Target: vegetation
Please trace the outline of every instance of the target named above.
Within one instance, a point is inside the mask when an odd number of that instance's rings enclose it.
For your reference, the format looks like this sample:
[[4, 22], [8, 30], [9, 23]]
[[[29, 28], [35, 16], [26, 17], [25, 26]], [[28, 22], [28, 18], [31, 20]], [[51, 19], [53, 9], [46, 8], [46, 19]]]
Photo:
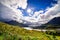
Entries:
[[56, 25], [50, 24], [45, 24], [46, 28], [45, 26], [45, 29], [59, 29], [60, 27], [60, 25]]
[[56, 32], [55, 31], [51, 33], [53, 34], [51, 36], [50, 33], [52, 32], [46, 32], [33, 30], [27, 30], [21, 27], [17, 26], [10, 25], [2, 22], [0, 22], [0, 40], [60, 40], [60, 36], [54, 35]]

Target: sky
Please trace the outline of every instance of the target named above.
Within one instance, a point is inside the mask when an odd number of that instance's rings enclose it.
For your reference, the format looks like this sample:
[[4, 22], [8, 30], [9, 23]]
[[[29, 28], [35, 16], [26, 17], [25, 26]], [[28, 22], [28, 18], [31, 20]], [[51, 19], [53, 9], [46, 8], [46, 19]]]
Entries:
[[34, 8], [35, 11], [44, 10], [49, 6], [50, 7], [53, 5], [51, 4], [56, 4], [57, 2], [58, 1], [50, 0], [30, 0], [26, 1], [28, 2], [28, 9], [29, 7]]
[[[0, 0], [0, 10], [1, 8], [0, 13], [0, 20], [7, 21], [11, 21], [12, 20], [16, 21], [20, 23], [26, 24], [29, 26], [41, 26], [39, 25], [44, 24], [48, 22], [55, 17], [60, 17], [60, 0]], [[30, 25], [28, 25], [28, 24], [29, 24]]]
[[[27, 2], [28, 4], [26, 9], [25, 9], [23, 13], [24, 13], [24, 16], [28, 16], [28, 13], [26, 11], [27, 9], [31, 9], [33, 12], [37, 11], [42, 10], [44, 10], [48, 7], [52, 7], [54, 5], [52, 4], [57, 4], [57, 1], [55, 0], [27, 0]], [[24, 10], [23, 9], [18, 7], [18, 9]], [[33, 13], [33, 14], [34, 14], [35, 13]]]

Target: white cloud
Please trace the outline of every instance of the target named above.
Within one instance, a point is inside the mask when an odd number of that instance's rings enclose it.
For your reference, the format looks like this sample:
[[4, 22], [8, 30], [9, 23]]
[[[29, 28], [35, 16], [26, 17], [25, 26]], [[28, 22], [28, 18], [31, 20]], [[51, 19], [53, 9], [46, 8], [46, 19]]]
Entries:
[[23, 17], [23, 20], [25, 20], [32, 23], [37, 22], [36, 18], [27, 16]]
[[[23, 14], [21, 10], [17, 9], [18, 7], [22, 7], [20, 8], [25, 9], [27, 6], [27, 0], [0, 0], [0, 10], [1, 8], [0, 13], [0, 18], [4, 19], [15, 20], [19, 22], [19, 23], [23, 23], [23, 20], [27, 21], [25, 22], [24, 23], [24, 24], [28, 22], [30, 24], [32, 24], [28, 26], [36, 26], [47, 23], [49, 21], [53, 18], [56, 17], [60, 17], [60, 0], [57, 1], [59, 2], [52, 7], [50, 9], [49, 7], [47, 8], [45, 13], [42, 13], [45, 11], [41, 10], [36, 12], [34, 12], [33, 16], [23, 16]], [[30, 13], [29, 12], [29, 14], [30, 14]]]
[[[60, 14], [60, 1], [58, 1], [58, 4], [56, 4], [55, 6], [52, 7], [47, 9], [47, 11], [42, 15], [41, 13], [40, 16], [38, 17], [39, 18], [39, 21], [42, 21], [44, 24], [47, 21], [47, 22], [50, 21], [51, 19], [55, 17], [60, 17], [59, 13]], [[36, 14], [37, 14], [37, 13]], [[46, 21], [45, 20], [46, 20]], [[44, 22], [45, 21], [45, 22]]]
[[20, 8], [25, 9], [27, 6], [27, 0], [0, 0], [0, 16], [1, 14], [0, 18], [1, 16], [0, 21], [1, 19], [1, 18], [5, 20], [8, 19], [10, 19], [8, 21], [13, 20], [15, 20], [19, 22], [22, 22], [22, 19], [23, 15], [21, 11], [22, 10], [17, 9], [18, 7], [22, 7]]
[[39, 11], [34, 13], [33, 17], [35, 17], [40, 16], [38, 15], [43, 13], [43, 10], [41, 10]]
[[17, 20], [21, 18], [19, 17], [23, 14], [21, 13], [23, 12], [17, 11], [4, 5], [0, 3], [0, 10], [1, 8], [0, 13], [1, 16], [0, 17], [2, 17], [2, 19], [16, 20], [17, 18]]
[[[37, 23], [37, 25], [39, 24], [39, 25], [44, 24], [46, 23], [55, 17], [60, 17], [60, 0], [58, 0], [58, 3], [57, 4], [53, 5], [53, 7], [50, 8], [49, 7], [47, 8], [45, 13], [43, 13], [44, 11], [43, 10], [42, 11], [41, 10], [34, 13], [34, 15], [32, 16], [32, 18], [35, 18], [34, 20], [34, 25], [31, 25], [31, 26], [36, 26], [36, 23]], [[30, 21], [32, 21], [31, 18]], [[36, 19], [35, 17], [37, 17]], [[42, 13], [42, 14], [41, 14]], [[30, 26], [30, 25], [29, 26]]]
[[27, 0], [0, 0], [0, 2], [8, 6], [15, 8], [19, 7], [18, 6], [24, 9], [26, 8], [27, 4]]

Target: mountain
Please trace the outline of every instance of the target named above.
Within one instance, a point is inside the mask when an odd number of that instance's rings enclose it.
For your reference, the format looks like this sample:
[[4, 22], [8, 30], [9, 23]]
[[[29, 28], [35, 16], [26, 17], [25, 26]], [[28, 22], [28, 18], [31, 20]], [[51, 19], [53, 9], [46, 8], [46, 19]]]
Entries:
[[6, 22], [6, 21], [4, 22], [9, 24], [18, 26], [23, 27], [28, 27], [28, 25], [27, 24], [19, 23], [16, 21], [10, 20], [12, 21]]
[[54, 18], [47, 23], [43, 25], [46, 25], [46, 27], [44, 28], [49, 29], [60, 29], [60, 17], [56, 17]]
[[56, 17], [54, 18], [47, 23], [45, 24], [40, 25], [42, 26], [32, 27], [34, 29], [46, 29], [46, 28], [48, 29], [52, 28], [50, 29], [55, 29], [60, 28], [60, 17]]
[[[58, 28], [56, 27], [60, 28], [60, 17], [56, 17], [54, 18], [47, 23], [46, 24], [42, 24], [41, 26], [32, 27], [30, 28], [37, 29], [43, 29], [49, 27], [53, 28], [52, 27], [56, 28], [54, 27]], [[22, 27], [30, 27], [27, 25], [33, 24], [28, 22], [27, 23], [27, 24], [22, 23], [18, 23], [17, 21], [12, 20], [7, 22], [6, 21], [4, 22], [12, 25], [16, 25]], [[23, 22], [27, 22], [25, 21], [23, 20]]]
[[56, 25], [60, 25], [60, 17], [56, 17], [54, 18], [47, 23], [48, 24]]

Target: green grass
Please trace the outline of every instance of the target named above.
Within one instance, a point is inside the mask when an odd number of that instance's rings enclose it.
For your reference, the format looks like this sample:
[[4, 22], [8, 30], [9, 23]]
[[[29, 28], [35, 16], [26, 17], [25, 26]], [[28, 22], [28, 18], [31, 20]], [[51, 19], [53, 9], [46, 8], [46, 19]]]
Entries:
[[1, 34], [0, 39], [1, 40], [3, 40], [3, 36]]
[[0, 40], [60, 40], [60, 36], [49, 35], [44, 32], [33, 30], [27, 30], [21, 27], [17, 26], [10, 25], [2, 22], [0, 22]]

